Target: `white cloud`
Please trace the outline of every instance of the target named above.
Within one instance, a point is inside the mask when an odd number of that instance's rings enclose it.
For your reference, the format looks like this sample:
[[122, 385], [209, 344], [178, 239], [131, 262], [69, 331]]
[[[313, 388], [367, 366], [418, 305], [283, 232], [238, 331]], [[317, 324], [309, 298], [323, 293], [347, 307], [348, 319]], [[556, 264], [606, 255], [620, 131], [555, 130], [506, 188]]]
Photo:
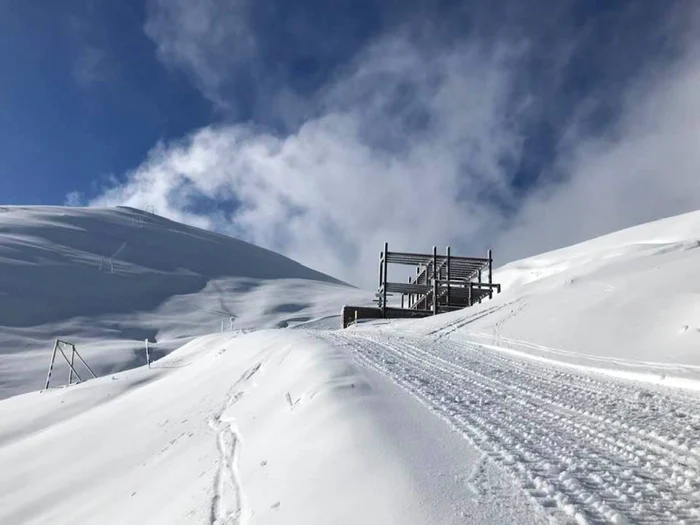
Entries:
[[67, 194], [65, 198], [64, 205], [73, 207], [77, 206], [81, 206], [83, 201], [83, 197], [81, 193], [77, 191], [74, 191]]
[[205, 95], [214, 102], [223, 106], [227, 104], [221, 93], [227, 84], [235, 82], [240, 69], [253, 63], [257, 53], [257, 44], [249, 22], [251, 0], [148, 0], [148, 17], [145, 29], [147, 35], [156, 43], [158, 56], [165, 63], [186, 71]]
[[617, 125], [605, 136], [570, 141], [576, 145], [569, 153], [560, 158], [560, 168], [570, 175], [565, 183], [552, 187], [544, 187], [530, 197], [521, 210], [512, 228], [500, 237], [501, 252], [509, 258], [527, 255], [579, 241], [629, 226], [700, 208], [700, 67], [700, 46], [689, 41], [689, 47], [682, 57], [666, 67], [654, 67], [631, 89]]
[[148, 0], [148, 17], [145, 29], [146, 33], [156, 44], [159, 58], [165, 63], [185, 70], [209, 99], [223, 107], [227, 103], [220, 93], [227, 83], [234, 82], [240, 67], [250, 65], [257, 53], [256, 39], [250, 28], [249, 18], [251, 6], [251, 0], [201, 0], [194, 2], [187, 0]]
[[83, 90], [88, 90], [115, 79], [118, 73], [113, 55], [110, 51], [98, 13], [93, 6], [86, 6], [85, 9], [67, 13], [67, 24], [69, 28], [75, 54], [71, 70], [74, 82]]
[[[700, 207], [700, 96], [700, 62], [692, 30], [683, 55], [665, 67], [650, 70], [631, 87], [616, 126], [606, 135], [591, 138], [574, 125], [561, 144], [555, 166], [563, 175], [559, 183], [538, 187], [523, 197], [512, 195], [512, 165], [520, 156], [524, 138], [518, 135], [519, 104], [513, 102], [513, 65], [521, 51], [509, 47], [488, 51], [467, 43], [446, 48], [415, 45], [405, 36], [382, 39], [362, 52], [313, 100], [313, 114], [294, 133], [277, 135], [242, 124], [205, 127], [179, 142], [158, 145], [140, 167], [92, 202], [97, 205], [125, 204], [143, 208], [154, 206], [159, 213], [198, 226], [217, 229], [282, 252], [310, 266], [364, 286], [374, 287], [377, 254], [386, 239], [396, 249], [429, 250], [432, 245], [452, 244], [454, 253], [480, 253], [493, 243], [498, 262], [567, 244], [629, 225]], [[227, 37], [220, 25], [211, 1], [202, 3], [203, 15], [190, 21], [182, 17], [187, 4], [183, 1], [160, 6], [164, 12], [149, 23], [149, 34], [158, 36], [160, 55], [188, 69], [213, 99], [229, 73], [224, 70]], [[255, 41], [243, 27], [240, 55], [233, 44], [234, 60], [247, 61], [255, 52]], [[528, 101], [528, 93], [519, 93], [520, 101]]]
[[[94, 204], [125, 204], [142, 207], [153, 205], [159, 212], [176, 219], [229, 232], [284, 253], [314, 267], [355, 282], [370, 285], [378, 251], [385, 239], [398, 248], [428, 248], [438, 241], [469, 245], [494, 221], [495, 211], [479, 201], [479, 192], [496, 190], [508, 199], [508, 185], [499, 163], [502, 158], [517, 154], [520, 140], [509, 128], [503, 102], [508, 83], [507, 55], [484, 57], [465, 47], [427, 57], [403, 40], [392, 40], [375, 46], [360, 57], [352, 70], [325, 93], [323, 114], [304, 123], [296, 133], [282, 137], [261, 133], [242, 125], [203, 128], [180, 143], [157, 147], [143, 165], [129, 175], [126, 183], [105, 193]], [[238, 208], [230, 216], [191, 211], [193, 203], [204, 198], [214, 201], [238, 201]]]

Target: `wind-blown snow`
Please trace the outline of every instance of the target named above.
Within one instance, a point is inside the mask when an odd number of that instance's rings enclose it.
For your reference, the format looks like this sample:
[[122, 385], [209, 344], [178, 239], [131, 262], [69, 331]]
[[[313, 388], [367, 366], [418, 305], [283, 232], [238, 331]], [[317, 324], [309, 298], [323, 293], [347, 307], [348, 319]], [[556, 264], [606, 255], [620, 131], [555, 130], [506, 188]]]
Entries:
[[[145, 363], [144, 339], [149, 339], [156, 358], [185, 343], [182, 339], [222, 330], [260, 328], [290, 325], [337, 313], [345, 301], [368, 302], [371, 296], [268, 250], [231, 238], [177, 223], [158, 216], [130, 208], [100, 209], [53, 207], [1, 207], [0, 212], [0, 398], [41, 388], [48, 368], [53, 339], [60, 338], [73, 342], [98, 375], [126, 369]], [[67, 365], [59, 372], [61, 381], [67, 379]]]

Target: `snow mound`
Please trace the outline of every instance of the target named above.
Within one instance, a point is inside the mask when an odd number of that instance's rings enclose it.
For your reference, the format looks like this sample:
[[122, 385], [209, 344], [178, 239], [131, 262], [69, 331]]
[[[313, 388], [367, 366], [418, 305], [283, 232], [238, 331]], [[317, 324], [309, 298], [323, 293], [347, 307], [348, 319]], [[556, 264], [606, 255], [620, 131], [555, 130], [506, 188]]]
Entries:
[[126, 369], [145, 363], [144, 340], [149, 338], [156, 358], [184, 344], [183, 338], [224, 330], [288, 326], [337, 313], [346, 300], [369, 301], [369, 294], [357, 291], [335, 279], [268, 250], [222, 235], [181, 224], [132, 208], [2, 207], [0, 211], [0, 398], [42, 387], [54, 338], [62, 338], [77, 344], [80, 352], [99, 375]]

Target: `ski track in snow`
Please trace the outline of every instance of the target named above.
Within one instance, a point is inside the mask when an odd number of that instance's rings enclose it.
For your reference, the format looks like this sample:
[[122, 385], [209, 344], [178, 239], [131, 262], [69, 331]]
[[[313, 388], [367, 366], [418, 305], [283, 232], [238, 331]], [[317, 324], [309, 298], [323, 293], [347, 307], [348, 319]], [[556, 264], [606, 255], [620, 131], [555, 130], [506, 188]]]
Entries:
[[238, 472], [238, 468], [240, 449], [240, 435], [232, 421], [222, 419], [225, 412], [243, 396], [244, 392], [240, 389], [240, 385], [250, 379], [261, 368], [261, 362], [246, 371], [232, 387], [222, 408], [215, 417], [209, 420], [209, 426], [216, 432], [219, 461], [213, 484], [213, 495], [211, 503], [209, 520], [211, 525], [243, 525], [245, 516], [244, 500]]
[[[452, 341], [448, 338], [426, 338], [357, 330], [353, 331], [316, 333], [334, 344], [350, 348], [358, 361], [386, 374], [446, 420], [489, 458], [511, 474], [528, 493], [556, 519], [573, 523], [629, 523], [652, 524], [673, 523], [700, 524], [700, 399], [678, 392], [656, 390], [628, 382], [612, 380], [602, 376], [573, 373], [568, 369], [517, 358], [488, 349], [474, 343]], [[479, 470], [478, 464], [469, 477], [477, 495], [479, 490], [475, 483]]]
[[436, 329], [428, 333], [429, 336], [432, 335], [439, 339], [449, 337], [449, 335], [472, 323], [490, 315], [498, 311], [515, 305], [520, 300], [516, 298], [516, 300], [483, 309], [476, 313], [442, 327]]

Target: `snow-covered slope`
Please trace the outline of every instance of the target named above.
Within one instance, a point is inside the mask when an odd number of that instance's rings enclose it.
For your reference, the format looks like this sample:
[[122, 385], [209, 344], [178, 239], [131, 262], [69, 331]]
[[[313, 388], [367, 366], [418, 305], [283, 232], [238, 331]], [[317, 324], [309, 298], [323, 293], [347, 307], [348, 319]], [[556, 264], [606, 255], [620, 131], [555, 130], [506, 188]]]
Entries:
[[177, 346], [199, 330], [218, 331], [222, 312], [235, 312], [240, 327], [274, 326], [296, 320], [300, 330], [235, 331], [198, 337], [153, 363], [68, 387], [14, 396], [0, 403], [0, 523], [24, 524], [63, 523], [391, 524], [698, 523], [700, 519], [700, 380], [697, 353], [689, 352], [698, 336], [693, 311], [698, 285], [700, 213], [650, 224], [508, 265], [496, 273], [507, 289], [501, 295], [474, 308], [421, 320], [379, 321], [341, 331], [328, 330], [328, 319], [304, 323], [301, 318], [322, 317], [331, 303], [347, 298], [348, 287], [304, 278], [215, 277], [199, 290], [168, 297], [149, 311], [86, 315], [28, 328], [44, 335], [49, 328], [85, 330], [85, 352], [96, 358], [122, 343], [96, 340], [107, 333], [108, 321], [130, 326], [157, 328], [158, 348], [166, 336]]
[[155, 215], [129, 208], [101, 209], [54, 207], [1, 207], [0, 212], [0, 398], [40, 388], [47, 369], [53, 340], [60, 337], [76, 344], [87, 361], [99, 375], [129, 368], [144, 362], [144, 339], [149, 338], [156, 358], [185, 343], [180, 339], [222, 330], [243, 329], [284, 326], [338, 313], [344, 301], [370, 301], [369, 294], [353, 289], [328, 276], [301, 265], [281, 255], [235, 239], [176, 223]]
[[503, 284], [504, 292], [493, 300], [464, 311], [425, 320], [411, 326], [416, 330], [433, 331], [451, 326], [452, 336], [477, 337], [483, 342], [540, 357], [625, 372], [628, 376], [683, 384], [685, 379], [700, 380], [700, 212], [694, 212], [634, 227], [565, 248], [511, 263], [497, 270], [494, 279]]
[[[15, 396], [0, 403], [0, 524], [120, 524], [127, 523], [170, 524], [368, 524], [385, 525], [462, 524], [467, 518], [481, 524], [513, 523], [513, 516], [520, 516], [518, 523], [546, 523], [542, 511], [491, 465], [483, 465], [483, 457], [438, 419], [388, 381], [356, 365], [348, 353], [303, 330], [273, 330], [241, 335], [223, 334], [201, 337], [156, 362], [151, 370], [143, 367], [66, 388]], [[489, 486], [501, 493], [496, 503], [478, 498], [470, 466], [480, 466], [478, 486]]]

